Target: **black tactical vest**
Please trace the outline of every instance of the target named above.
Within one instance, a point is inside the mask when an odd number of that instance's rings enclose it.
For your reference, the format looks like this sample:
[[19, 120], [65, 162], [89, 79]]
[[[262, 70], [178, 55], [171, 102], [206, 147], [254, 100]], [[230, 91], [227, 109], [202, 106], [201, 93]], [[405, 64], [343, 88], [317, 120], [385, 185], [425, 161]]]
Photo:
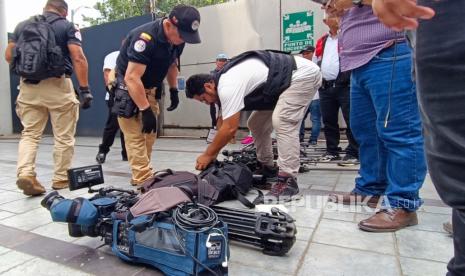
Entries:
[[269, 70], [266, 82], [259, 86], [244, 98], [245, 110], [273, 110], [279, 98], [280, 94], [290, 86], [293, 72], [297, 68], [294, 57], [288, 53], [272, 50], [259, 50], [255, 51], [247, 51], [233, 58], [219, 71], [213, 73], [216, 87], [218, 87], [219, 80], [222, 74], [226, 73], [231, 68], [248, 58], [258, 58], [265, 63]]

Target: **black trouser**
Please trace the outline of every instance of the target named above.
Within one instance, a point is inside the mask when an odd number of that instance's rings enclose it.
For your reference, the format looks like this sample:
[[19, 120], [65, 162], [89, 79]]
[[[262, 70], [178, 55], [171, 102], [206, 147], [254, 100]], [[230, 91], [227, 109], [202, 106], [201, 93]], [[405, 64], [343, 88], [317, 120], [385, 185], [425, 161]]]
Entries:
[[432, 0], [420, 0], [418, 4], [432, 7], [436, 11], [436, 15], [430, 20], [421, 21], [417, 34], [416, 62], [418, 99], [423, 120], [425, 143], [425, 149], [430, 176], [440, 196], [444, 202], [453, 208], [452, 223], [453, 227], [454, 255], [448, 266], [449, 276], [460, 276], [465, 275], [465, 174], [463, 170], [465, 166], [465, 46], [465, 34], [463, 30], [465, 23], [465, 1], [447, 0], [438, 1]]
[[335, 86], [332, 84], [321, 87], [319, 91], [321, 113], [324, 125], [324, 131], [326, 142], [326, 150], [328, 153], [338, 155], [340, 138], [340, 130], [338, 122], [339, 116], [339, 110], [340, 108], [347, 125], [346, 133], [349, 143], [346, 149], [346, 153], [358, 158], [358, 145], [353, 136], [350, 130], [350, 90], [349, 86]]
[[[105, 101], [107, 102], [108, 110], [108, 115], [104, 130], [102, 139], [102, 143], [99, 146], [99, 152], [107, 154], [110, 150], [110, 147], [113, 145], [116, 134], [120, 128], [118, 122], [117, 118], [118, 116], [117, 115], [112, 113], [111, 110], [111, 105], [108, 103], [111, 101]], [[122, 157], [127, 157], [126, 149], [125, 147], [124, 136], [122, 131], [120, 131], [120, 135], [122, 151], [122, 153], [121, 151]]]

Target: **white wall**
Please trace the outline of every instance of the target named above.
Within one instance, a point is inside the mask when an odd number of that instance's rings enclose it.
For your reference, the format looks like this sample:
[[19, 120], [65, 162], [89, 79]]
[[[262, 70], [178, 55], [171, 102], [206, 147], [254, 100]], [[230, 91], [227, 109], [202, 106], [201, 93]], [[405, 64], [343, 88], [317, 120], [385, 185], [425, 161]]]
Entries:
[[[248, 50], [259, 49], [281, 49], [281, 32], [282, 16], [287, 13], [301, 12], [310, 10], [314, 11], [315, 42], [328, 29], [322, 22], [323, 13], [319, 5], [307, 0], [238, 0], [238, 1], [200, 8], [201, 20], [200, 32], [202, 43], [195, 45], [187, 45], [181, 58], [182, 67], [180, 75], [186, 77], [196, 73], [206, 73], [215, 68], [214, 60], [218, 53], [225, 53], [231, 57]], [[184, 94], [180, 93], [180, 104], [179, 108], [171, 112], [164, 111], [164, 126], [199, 127], [209, 127], [211, 123], [208, 106], [185, 98]], [[170, 135], [170, 131], [165, 127], [165, 135]], [[165, 106], [170, 105], [166, 101]], [[182, 135], [179, 131], [175, 133]]]
[[7, 135], [12, 133], [12, 126], [11, 103], [10, 89], [9, 74], [9, 68], [8, 64], [4, 59], [4, 55], [7, 43], [6, 18], [6, 8], [5, 1], [0, 1], [0, 67], [0, 131], [0, 135]]

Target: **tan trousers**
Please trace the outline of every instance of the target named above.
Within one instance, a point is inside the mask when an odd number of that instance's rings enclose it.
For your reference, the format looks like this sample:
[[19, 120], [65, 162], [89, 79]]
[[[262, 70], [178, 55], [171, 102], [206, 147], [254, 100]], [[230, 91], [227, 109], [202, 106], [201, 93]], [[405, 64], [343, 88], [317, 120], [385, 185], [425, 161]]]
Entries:
[[318, 71], [304, 79], [300, 79], [292, 82], [290, 87], [281, 94], [274, 110], [258, 111], [253, 111], [248, 120], [248, 126], [252, 133], [257, 151], [257, 159], [263, 164], [269, 166], [273, 166], [272, 138], [270, 136], [274, 128], [276, 134], [278, 153], [278, 164], [280, 172], [284, 172], [293, 176], [297, 175], [300, 165], [300, 153], [299, 132], [302, 119], [307, 108], [316, 91], [321, 85], [321, 73]]
[[37, 85], [20, 82], [20, 92], [17, 98], [16, 105], [16, 112], [23, 126], [23, 130], [21, 136], [18, 149], [17, 176], [36, 176], [35, 168], [35, 164], [38, 146], [48, 119], [50, 115], [50, 118], [54, 136], [54, 147], [53, 151], [54, 167], [54, 171], [53, 182], [68, 180], [67, 171], [71, 166], [72, 159], [74, 151], [76, 125], [79, 117], [79, 102], [76, 96], [71, 79], [63, 77], [59, 78], [50, 78], [42, 81]]
[[[129, 163], [131, 167], [132, 177], [131, 184], [136, 185], [140, 184], [153, 175], [153, 170], [151, 164], [151, 155], [153, 146], [156, 139], [156, 133], [146, 134], [141, 132], [142, 128], [142, 115], [140, 112], [138, 115], [131, 118], [126, 118], [118, 117], [118, 122], [121, 130], [123, 131], [125, 139], [125, 144]], [[159, 107], [155, 97], [155, 89], [146, 90], [146, 94], [152, 110], [156, 117], [159, 113]]]

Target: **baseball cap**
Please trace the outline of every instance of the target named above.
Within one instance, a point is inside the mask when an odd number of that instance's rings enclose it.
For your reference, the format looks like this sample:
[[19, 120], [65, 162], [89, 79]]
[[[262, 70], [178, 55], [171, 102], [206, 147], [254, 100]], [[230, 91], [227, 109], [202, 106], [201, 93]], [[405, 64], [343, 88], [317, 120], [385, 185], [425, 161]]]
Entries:
[[191, 6], [180, 4], [173, 8], [169, 15], [170, 21], [176, 26], [181, 37], [186, 43], [197, 44], [201, 42], [200, 36], [198, 30], [200, 23], [200, 15], [197, 9]]
[[217, 55], [216, 60], [227, 60], [228, 58], [228, 56], [226, 54], [222, 53], [221, 53]]
[[315, 50], [315, 48], [313, 46], [309, 45], [307, 46], [299, 52], [301, 54], [305, 52], [314, 52]]

